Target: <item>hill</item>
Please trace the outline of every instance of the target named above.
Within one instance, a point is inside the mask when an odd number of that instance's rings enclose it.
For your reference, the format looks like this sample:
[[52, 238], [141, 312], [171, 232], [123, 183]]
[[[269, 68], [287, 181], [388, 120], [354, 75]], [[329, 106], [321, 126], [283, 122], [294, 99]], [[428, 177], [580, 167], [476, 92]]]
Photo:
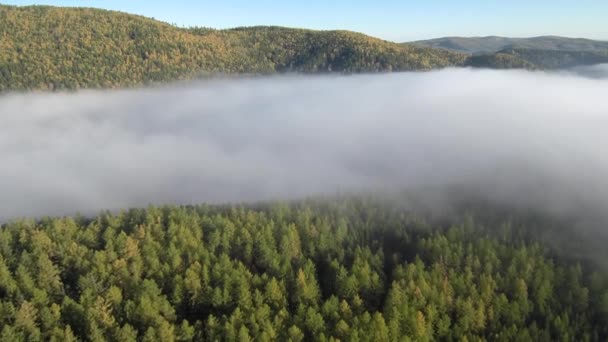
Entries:
[[462, 64], [466, 56], [456, 53], [388, 42], [350, 31], [318, 31], [272, 27], [255, 27], [224, 30], [178, 28], [149, 18], [118, 12], [87, 8], [68, 8], [41, 6], [18, 7], [0, 5], [0, 90], [49, 89], [67, 89], [129, 86], [194, 78], [209, 74], [297, 72], [366, 72], [416, 70], [424, 70]]
[[474, 55], [467, 58], [465, 65], [467, 66], [477, 68], [500, 69], [521, 69], [534, 70], [539, 68], [537, 66], [518, 56], [504, 52], [498, 52], [491, 54]]
[[474, 55], [468, 58], [464, 65], [475, 67], [499, 69], [511, 69], [515, 68], [522, 69], [536, 69], [543, 70], [566, 69], [576, 67], [608, 63], [608, 50], [588, 51], [573, 51], [553, 50], [531, 49], [520, 49], [508, 48], [495, 53], [490, 54]]
[[562, 51], [608, 51], [608, 42], [578, 38], [570, 38], [554, 36], [544, 36], [528, 38], [513, 38], [493, 36], [485, 37], [448, 37], [412, 42], [412, 44], [424, 47], [437, 48], [452, 51], [471, 54], [486, 54], [495, 53], [502, 50], [509, 49], [555, 50]]
[[3, 225], [0, 234], [0, 339], [4, 341], [313, 341], [398, 341], [405, 340], [604, 341], [608, 336], [608, 274], [592, 271], [587, 266], [558, 257], [546, 247], [526, 237], [542, 228], [538, 218], [521, 221], [513, 219], [478, 222], [470, 216], [441, 224], [429, 222], [393, 202], [365, 196], [353, 198], [244, 206], [200, 206], [135, 209], [116, 214], [104, 213], [90, 219], [80, 217], [17, 221]]

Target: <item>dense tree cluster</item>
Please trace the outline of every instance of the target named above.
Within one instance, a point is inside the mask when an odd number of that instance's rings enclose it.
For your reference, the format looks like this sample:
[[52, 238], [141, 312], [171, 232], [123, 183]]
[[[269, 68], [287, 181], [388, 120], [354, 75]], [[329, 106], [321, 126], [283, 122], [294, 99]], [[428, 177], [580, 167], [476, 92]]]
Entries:
[[527, 38], [514, 38], [495, 36], [488, 36], [484, 37], [446, 37], [413, 42], [413, 44], [428, 47], [438, 48], [471, 54], [488, 54], [498, 52], [502, 50], [513, 49], [565, 51], [574, 52], [582, 51], [593, 52], [604, 52], [608, 51], [608, 42], [604, 41], [579, 38], [573, 38], [554, 36], [542, 36]]
[[500, 53], [477, 55], [470, 56], [465, 63], [466, 66], [481, 68], [498, 69], [521, 69], [534, 70], [538, 67], [518, 56], [500, 52]]
[[226, 30], [216, 30], [205, 28], [184, 29], [143, 17], [116, 12], [85, 8], [66, 8], [39, 6], [17, 7], [0, 5], [0, 90], [47, 89], [70, 89], [98, 87], [118, 87], [194, 78], [210, 74], [233, 73], [316, 72], [362, 72], [402, 70], [423, 70], [460, 64], [464, 61], [465, 55], [438, 50], [397, 44], [346, 31], [318, 31], [269, 27], [257, 27]]
[[207, 31], [202, 35], [210, 37], [218, 37], [234, 49], [244, 49], [248, 52], [242, 53], [252, 58], [246, 64], [256, 69], [270, 66], [270, 71], [286, 72], [290, 71], [311, 72], [374, 72], [416, 70], [426, 70], [434, 68], [462, 64], [466, 56], [445, 51], [391, 43], [350, 31], [317, 31], [276, 27], [249, 27], [218, 31]]
[[221, 206], [153, 207], [114, 214], [104, 213], [90, 220], [81, 217], [15, 221], [4, 225], [0, 231], [0, 341], [106, 341], [276, 341], [363, 341], [498, 340], [507, 341], [595, 341], [608, 339], [608, 285], [605, 273], [592, 273], [576, 263], [560, 259], [538, 243], [520, 237], [518, 225], [506, 223], [488, 228], [469, 217], [451, 225], [431, 224], [391, 202], [370, 196], [247, 206]]
[[563, 69], [580, 66], [608, 63], [608, 50], [586, 51], [574, 51], [552, 50], [513, 48], [508, 48], [493, 54], [476, 55], [469, 57], [465, 63], [467, 66], [501, 69], [511, 69], [515, 68], [522, 69], [538, 69], [542, 70]]

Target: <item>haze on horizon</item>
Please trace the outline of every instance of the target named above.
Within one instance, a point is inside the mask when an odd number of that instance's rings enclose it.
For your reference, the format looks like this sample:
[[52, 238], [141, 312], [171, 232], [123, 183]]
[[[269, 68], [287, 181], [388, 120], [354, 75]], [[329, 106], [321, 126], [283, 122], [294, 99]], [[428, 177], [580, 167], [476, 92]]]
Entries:
[[286, 1], [279, 3], [270, 1], [252, 2], [242, 0], [218, 1], [204, 1], [182, 0], [167, 2], [154, 0], [149, 1], [90, 0], [85, 2], [76, 0], [3, 0], [2, 4], [15, 5], [30, 5], [34, 4], [59, 6], [94, 7], [121, 11], [151, 17], [180, 26], [201, 26], [217, 28], [228, 28], [244, 26], [270, 25], [316, 29], [340, 29], [356, 31], [395, 42], [403, 42], [451, 36], [469, 37], [498, 36], [521, 38], [551, 35], [578, 38], [608, 40], [608, 27], [605, 23], [605, 15], [608, 11], [608, 1], [584, 0], [575, 2], [542, 0], [533, 2], [525, 1], [491, 2], [481, 0], [449, 1], [438, 0], [421, 2], [384, 0], [378, 1], [333, 1], [329, 3], [318, 0], [306, 1]]

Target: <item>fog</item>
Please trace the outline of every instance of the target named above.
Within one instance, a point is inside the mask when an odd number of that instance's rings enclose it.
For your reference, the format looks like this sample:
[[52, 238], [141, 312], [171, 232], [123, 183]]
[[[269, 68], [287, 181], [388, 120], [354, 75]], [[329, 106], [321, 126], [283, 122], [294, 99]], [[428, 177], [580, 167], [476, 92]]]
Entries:
[[578, 75], [585, 77], [597, 79], [608, 79], [608, 64], [597, 64], [599, 65], [582, 66], [576, 67], [571, 69], [572, 72]]
[[0, 218], [82, 213], [93, 214], [100, 210], [163, 204], [216, 203], [298, 198], [306, 196], [367, 190], [382, 191], [460, 186], [485, 198], [523, 207], [529, 206], [562, 214], [586, 211], [602, 217], [608, 208], [608, 102], [606, 96], [608, 81], [564, 74], [456, 69], [433, 72], [351, 76], [281, 77], [207, 81], [153, 89], [114, 91], [83, 91], [71, 94], [13, 94], [0, 96], [0, 204]]

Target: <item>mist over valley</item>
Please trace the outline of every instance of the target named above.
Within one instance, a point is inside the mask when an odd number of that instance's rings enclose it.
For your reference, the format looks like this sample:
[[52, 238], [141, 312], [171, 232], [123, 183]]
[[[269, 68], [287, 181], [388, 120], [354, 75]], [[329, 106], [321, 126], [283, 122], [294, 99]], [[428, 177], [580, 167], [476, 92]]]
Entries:
[[404, 190], [413, 188], [463, 186], [495, 199], [562, 212], [579, 210], [579, 204], [604, 213], [607, 161], [600, 147], [608, 143], [601, 129], [607, 121], [608, 106], [602, 99], [607, 80], [593, 80], [568, 74], [516, 71], [482, 71], [471, 69], [450, 69], [436, 72], [349, 76], [287, 76], [246, 79], [220, 79], [147, 89], [47, 94], [9, 94], [0, 98], [3, 134], [0, 154], [3, 160], [0, 200], [4, 203], [0, 216], [6, 219], [24, 216], [61, 215], [160, 204], [218, 203], [284, 199], [358, 191]]

